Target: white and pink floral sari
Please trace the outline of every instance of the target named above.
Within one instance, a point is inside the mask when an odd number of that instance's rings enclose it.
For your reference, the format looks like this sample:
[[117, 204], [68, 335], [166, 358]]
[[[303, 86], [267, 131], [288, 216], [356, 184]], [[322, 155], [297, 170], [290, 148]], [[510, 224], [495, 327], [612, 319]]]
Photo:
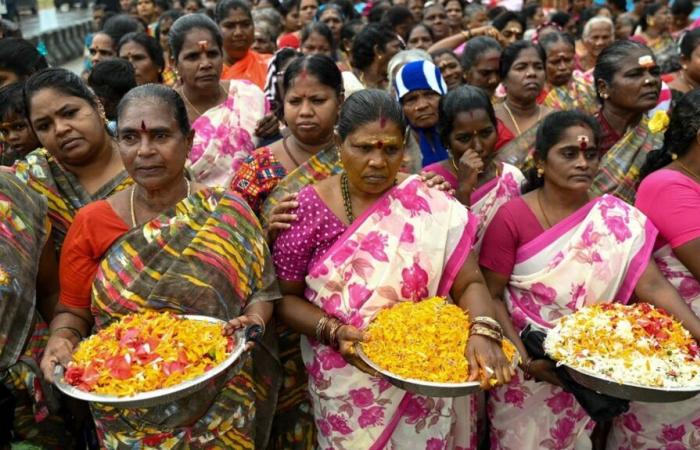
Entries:
[[[352, 224], [314, 267], [306, 278], [308, 299], [331, 315], [360, 329], [365, 328], [378, 311], [401, 301], [418, 301], [435, 295], [448, 296], [454, 280], [471, 250], [477, 222], [460, 203], [445, 193], [429, 188], [416, 176], [412, 176], [388, 192]], [[384, 379], [370, 376], [348, 364], [338, 352], [311, 339], [302, 336], [302, 355], [309, 374], [309, 389], [318, 430], [318, 449], [476, 449], [476, 434], [473, 396], [455, 399], [433, 398], [410, 394], [391, 385]]]
[[195, 132], [193, 145], [188, 158], [188, 166], [195, 180], [211, 187], [222, 186], [227, 187], [230, 180], [241, 164], [257, 147], [257, 139], [254, 134], [257, 123], [269, 110], [269, 104], [258, 86], [248, 81], [240, 80], [229, 80], [228, 98], [222, 104], [207, 111], [192, 123], [192, 128]]
[[[521, 185], [525, 178], [521, 171], [516, 167], [506, 163], [502, 163], [499, 173], [493, 178], [475, 190], [471, 195], [471, 210], [478, 220], [478, 224], [474, 251], [478, 253], [484, 233], [493, 218], [500, 207], [513, 198], [520, 196]], [[452, 172], [444, 168], [439, 162], [424, 168], [425, 172], [434, 172], [442, 176], [454, 189], [458, 189], [458, 179]]]
[[[616, 418], [607, 443], [607, 450], [649, 450], [656, 449], [673, 450], [700, 449], [700, 401], [695, 397], [684, 401], [667, 404], [632, 402], [628, 412]], [[655, 261], [668, 280], [677, 290], [696, 315], [700, 316], [700, 284], [691, 273], [674, 254], [672, 248], [667, 244], [654, 253]]]
[[[515, 266], [503, 297], [517, 331], [530, 324], [541, 329], [551, 328], [555, 320], [586, 305], [615, 301], [627, 302], [650, 259], [657, 231], [648, 219], [638, 210], [613, 196], [605, 195], [590, 202], [579, 210], [518, 249]], [[491, 421], [491, 450], [572, 449], [579, 443], [585, 444], [594, 424], [572, 395], [549, 383], [525, 380], [519, 368], [515, 379], [511, 384], [491, 390], [488, 410]]]

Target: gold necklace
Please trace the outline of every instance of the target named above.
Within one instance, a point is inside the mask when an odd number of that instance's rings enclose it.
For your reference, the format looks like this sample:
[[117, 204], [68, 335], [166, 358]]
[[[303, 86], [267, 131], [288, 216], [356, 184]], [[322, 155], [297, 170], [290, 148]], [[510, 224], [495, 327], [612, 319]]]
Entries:
[[541, 189], [537, 191], [537, 199], [539, 207], [541, 210], [544, 219], [548, 228], [549, 228], [553, 227], [546, 213], [541, 200]]
[[695, 180], [700, 180], [700, 176], [688, 167], [679, 159], [676, 160], [676, 161], [680, 166], [682, 169], [695, 178], [697, 179]]
[[[511, 110], [507, 104], [507, 100], [503, 102], [503, 104], [504, 108], [508, 114], [516, 129], [517, 134], [519, 137], [522, 133], [518, 124]], [[540, 121], [541, 120], [542, 112], [542, 108], [538, 105], [537, 104], [538, 111], [538, 115], [536, 123]]]
[[[181, 92], [182, 96], [188, 105], [196, 112], [198, 116], [201, 116], [203, 113], [199, 111], [189, 99], [185, 93], [185, 88], [183, 85]], [[224, 97], [226, 96], [226, 92], [223, 88], [219, 82], [219, 87], [220, 93], [224, 93]], [[204, 111], [208, 111], [208, 109]], [[218, 102], [217, 105], [218, 107]]]
[[[134, 229], [137, 225], [134, 200], [135, 196], [135, 193], [137, 185], [135, 184], [132, 189], [130, 196], [130, 211], [132, 226]], [[191, 185], [189, 179], [185, 178], [187, 192], [186, 199], [191, 195]]]

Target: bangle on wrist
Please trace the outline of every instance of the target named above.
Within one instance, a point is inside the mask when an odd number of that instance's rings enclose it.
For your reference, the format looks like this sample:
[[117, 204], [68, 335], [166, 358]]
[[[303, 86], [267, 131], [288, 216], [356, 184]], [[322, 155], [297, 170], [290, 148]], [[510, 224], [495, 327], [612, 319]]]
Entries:
[[51, 335], [54, 335], [56, 331], [62, 330], [64, 329], [69, 331], [73, 334], [79, 339], [77, 340], [81, 340], [84, 338], [78, 329], [68, 326], [62, 326], [51, 330]]
[[478, 316], [472, 319], [471, 326], [480, 325], [485, 326], [494, 330], [502, 334], [502, 328], [499, 322], [492, 318], [488, 316]]
[[476, 324], [476, 325], [471, 327], [470, 332], [470, 336], [478, 335], [486, 337], [492, 339], [500, 344], [503, 337], [501, 333], [494, 330], [485, 326]]
[[254, 321], [257, 325], [261, 326], [262, 330], [262, 335], [264, 335], [266, 330], [266, 325], [264, 320], [259, 314], [255, 313], [246, 313], [245, 315], [252, 319], [254, 315], [258, 320], [259, 318], [259, 322]]
[[461, 33], [465, 40], [466, 41], [471, 39], [472, 38], [472, 34], [471, 31], [467, 30], [466, 31], [462, 31]]

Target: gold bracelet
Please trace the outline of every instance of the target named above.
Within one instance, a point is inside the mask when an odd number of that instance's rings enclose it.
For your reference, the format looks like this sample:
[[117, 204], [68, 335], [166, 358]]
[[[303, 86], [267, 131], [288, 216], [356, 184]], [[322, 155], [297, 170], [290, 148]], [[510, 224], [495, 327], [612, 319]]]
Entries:
[[326, 345], [336, 349], [338, 348], [337, 331], [344, 325], [339, 319], [331, 318], [330, 325], [328, 331], [327, 337], [327, 341]]
[[262, 335], [264, 335], [266, 330], [266, 325], [264, 320], [259, 314], [255, 313], [246, 313], [245, 315], [251, 318], [251, 320], [253, 315], [259, 319], [259, 323], [256, 323], [261, 326], [262, 330]]
[[330, 319], [330, 317], [326, 315], [325, 315], [317, 322], [315, 332], [316, 340], [321, 343], [322, 343], [323, 333], [323, 331], [327, 323]]
[[466, 41], [470, 40], [472, 38], [472, 34], [471, 31], [468, 30], [464, 31], [464, 29], [461, 33], [465, 40]]
[[471, 328], [470, 332], [470, 336], [477, 335], [483, 336], [494, 340], [500, 343], [502, 339], [502, 334], [495, 331], [487, 327], [482, 326], [478, 325]]
[[502, 328], [499, 322], [492, 318], [488, 316], [478, 316], [472, 319], [471, 326], [479, 324], [494, 329], [494, 330], [502, 333]]

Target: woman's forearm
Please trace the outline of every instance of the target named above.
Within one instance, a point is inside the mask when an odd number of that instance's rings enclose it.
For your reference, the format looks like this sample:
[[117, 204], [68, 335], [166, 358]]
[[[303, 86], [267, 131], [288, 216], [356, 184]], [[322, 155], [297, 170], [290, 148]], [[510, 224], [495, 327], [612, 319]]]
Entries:
[[307, 300], [291, 294], [286, 294], [275, 306], [275, 313], [282, 321], [295, 331], [310, 336], [314, 337], [316, 333], [316, 327], [319, 321], [326, 315], [324, 311]]
[[244, 311], [245, 315], [253, 317], [257, 316], [262, 320], [264, 325], [267, 325], [272, 317], [274, 309], [274, 302], [268, 301], [260, 301], [246, 307]]
[[50, 335], [57, 336], [69, 339], [75, 345], [83, 338], [89, 335], [94, 320], [88, 308], [72, 308], [58, 303], [56, 307], [54, 317], [50, 324]]

